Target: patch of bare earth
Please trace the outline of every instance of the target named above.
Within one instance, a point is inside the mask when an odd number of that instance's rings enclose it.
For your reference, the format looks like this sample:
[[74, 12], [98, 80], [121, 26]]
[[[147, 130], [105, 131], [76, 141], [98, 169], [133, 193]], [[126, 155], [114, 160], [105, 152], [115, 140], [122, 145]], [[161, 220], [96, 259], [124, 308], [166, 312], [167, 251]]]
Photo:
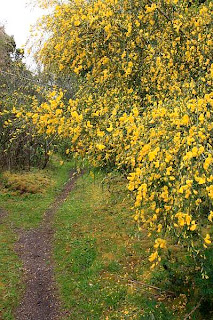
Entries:
[[55, 200], [51, 207], [45, 213], [41, 226], [35, 229], [32, 229], [28, 231], [21, 231], [19, 235], [19, 240], [16, 247], [17, 252], [23, 262], [25, 290], [23, 298], [19, 306], [16, 311], [15, 316], [17, 320], [56, 320], [60, 318], [60, 313], [59, 309], [60, 303], [57, 298], [57, 291], [54, 280], [52, 257], [52, 243], [54, 232], [52, 225], [52, 221], [55, 214], [58, 209], [66, 199], [68, 195], [73, 188], [77, 179], [77, 175], [73, 172], [71, 172], [70, 178], [59, 195]]

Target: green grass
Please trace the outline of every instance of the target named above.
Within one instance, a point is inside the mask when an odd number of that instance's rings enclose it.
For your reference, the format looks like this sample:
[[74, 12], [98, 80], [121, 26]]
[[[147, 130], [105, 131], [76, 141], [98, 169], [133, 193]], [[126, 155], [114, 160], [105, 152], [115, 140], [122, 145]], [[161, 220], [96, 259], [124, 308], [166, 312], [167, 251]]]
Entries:
[[[16, 254], [14, 250], [14, 246], [17, 239], [17, 235], [16, 230], [20, 228], [27, 229], [38, 226], [45, 211], [53, 201], [57, 193], [60, 191], [68, 177], [69, 170], [72, 165], [73, 164], [65, 162], [63, 166], [60, 166], [59, 161], [54, 161], [45, 171], [41, 173], [37, 170], [34, 170], [32, 176], [35, 177], [45, 173], [45, 175], [52, 181], [49, 185], [48, 183], [45, 192], [36, 194], [26, 193], [21, 194], [4, 188], [0, 189], [0, 208], [4, 208], [8, 211], [8, 215], [3, 219], [3, 223], [0, 224], [0, 320], [13, 320], [13, 312], [19, 301], [20, 293], [23, 289], [23, 285], [21, 282], [22, 273], [21, 275], [21, 262]], [[21, 172], [19, 176], [21, 181]], [[33, 183], [37, 183], [36, 179]]]
[[0, 320], [12, 320], [13, 318], [12, 312], [14, 307], [17, 303], [18, 294], [22, 286], [20, 280], [21, 272], [20, 274], [21, 263], [18, 258], [14, 251], [14, 244], [16, 240], [16, 236], [11, 230], [8, 225], [0, 224]]
[[[55, 229], [54, 255], [55, 265], [55, 274], [63, 309], [65, 311], [63, 320], [118, 320], [136, 319], [179, 320], [194, 307], [193, 301], [188, 310], [183, 304], [184, 296], [168, 299], [165, 294], [142, 285], [140, 283], [151, 284], [164, 288], [168, 281], [167, 274], [163, 268], [158, 269], [151, 274], [148, 260], [150, 244], [145, 231], [139, 232], [134, 222], [132, 209], [133, 201], [127, 195], [126, 182], [117, 174], [109, 182], [104, 173], [96, 172], [95, 179], [87, 173], [78, 179], [76, 186], [66, 201], [56, 214], [54, 223]], [[21, 228], [26, 229], [38, 226], [45, 211], [53, 201], [67, 179], [69, 170], [74, 164], [65, 162], [61, 167], [58, 160], [44, 172], [52, 182], [46, 186], [46, 191], [42, 193], [26, 193], [20, 194], [4, 187], [0, 193], [0, 207], [7, 209], [9, 213], [0, 227], [0, 320], [14, 320], [13, 312], [18, 303], [23, 287], [21, 280], [21, 263], [14, 251], [14, 245], [17, 238], [16, 230]], [[203, 319], [195, 312], [191, 319]], [[32, 176], [36, 177], [41, 172], [34, 170]]]
[[109, 319], [142, 319], [144, 305], [144, 298], [148, 302], [152, 293], [130, 280], [146, 281], [150, 275], [149, 267], [147, 260], [149, 244], [144, 236], [139, 236], [133, 220], [131, 208], [132, 202], [127, 196], [124, 183], [117, 177], [109, 191], [107, 185], [102, 186], [100, 182], [104, 178], [103, 174], [99, 173], [96, 177], [95, 183], [90, 175], [86, 174], [79, 179], [76, 187], [57, 214], [55, 221], [55, 254], [56, 276], [64, 309], [68, 312], [64, 319], [92, 320]]
[[[57, 193], [61, 188], [63, 184], [67, 179], [69, 169], [72, 164], [67, 162], [65, 162], [61, 167], [58, 162], [56, 162], [44, 171], [49, 178], [52, 182], [50, 186], [47, 186], [46, 190], [42, 193], [24, 193], [20, 195], [19, 193], [12, 192], [9, 190], [6, 192], [0, 192], [0, 207], [6, 209], [9, 213], [7, 221], [12, 223], [13, 227], [18, 228], [28, 229], [37, 226], [41, 221], [44, 212], [49, 206], [53, 201]], [[34, 184], [38, 183], [35, 179]], [[20, 180], [21, 178], [21, 172], [20, 174]]]
[[[133, 218], [133, 201], [128, 196], [125, 181], [117, 174], [108, 185], [105, 173], [95, 172], [95, 182], [89, 173], [78, 179], [76, 186], [55, 217], [55, 242], [54, 246], [55, 274], [64, 313], [64, 320], [125, 320], [129, 319], [146, 320], [177, 320], [182, 319], [194, 309], [199, 299], [193, 298], [193, 294], [187, 298], [189, 292], [181, 274], [188, 271], [183, 259], [183, 266], [177, 276], [178, 283], [173, 284], [174, 279], [164, 267], [160, 266], [151, 272], [148, 258], [153, 245], [144, 230], [138, 231]], [[191, 316], [192, 320], [207, 319], [200, 314], [200, 310], [196, 310]], [[150, 288], [149, 285], [156, 285], [159, 289]], [[177, 294], [167, 294], [170, 290]], [[187, 252], [181, 251], [181, 256]], [[174, 268], [179, 268], [177, 264]]]

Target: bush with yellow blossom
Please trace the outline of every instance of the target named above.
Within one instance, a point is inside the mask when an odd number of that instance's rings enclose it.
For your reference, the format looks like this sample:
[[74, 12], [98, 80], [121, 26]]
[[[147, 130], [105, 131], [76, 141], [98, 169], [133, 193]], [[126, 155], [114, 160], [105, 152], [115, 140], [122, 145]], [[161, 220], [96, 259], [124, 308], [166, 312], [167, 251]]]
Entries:
[[213, 122], [213, 102], [212, 81], [213, 75], [212, 48], [212, 17], [213, 5], [210, 0], [199, 6], [184, 0], [145, 1], [131, 0], [76, 0], [62, 3], [53, 2], [53, 10], [49, 16], [44, 17], [38, 26], [41, 32], [48, 34], [36, 56], [43, 64], [45, 69], [58, 74], [76, 74], [79, 82], [79, 90], [75, 97], [67, 102], [62, 91], [50, 93], [45, 103], [33, 105], [32, 121], [39, 129], [39, 133], [56, 134], [71, 141], [69, 150], [88, 158], [93, 165], [114, 167], [124, 170], [128, 179], [128, 188], [135, 196], [135, 217], [140, 229], [146, 227], [149, 236], [153, 237], [153, 249], [149, 257], [152, 267], [156, 266], [172, 244], [186, 248], [203, 278], [209, 278], [205, 264], [205, 252], [211, 248], [213, 211], [213, 153], [212, 144]]

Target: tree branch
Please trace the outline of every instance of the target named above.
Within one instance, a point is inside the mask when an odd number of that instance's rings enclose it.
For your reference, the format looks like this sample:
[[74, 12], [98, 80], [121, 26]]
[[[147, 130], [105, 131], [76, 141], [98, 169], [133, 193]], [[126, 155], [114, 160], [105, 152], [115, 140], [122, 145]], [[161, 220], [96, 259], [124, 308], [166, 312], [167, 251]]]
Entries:
[[191, 311], [191, 312], [184, 317], [184, 320], [187, 320], [200, 306], [203, 299], [204, 298], [201, 298], [198, 303]]

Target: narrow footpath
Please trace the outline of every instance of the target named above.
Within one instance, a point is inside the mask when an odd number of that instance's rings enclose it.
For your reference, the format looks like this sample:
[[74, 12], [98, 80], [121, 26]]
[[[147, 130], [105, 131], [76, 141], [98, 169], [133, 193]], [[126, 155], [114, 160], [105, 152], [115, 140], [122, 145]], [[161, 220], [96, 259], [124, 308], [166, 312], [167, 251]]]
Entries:
[[41, 225], [37, 228], [28, 230], [28, 231], [23, 230], [19, 232], [19, 239], [16, 246], [16, 250], [23, 263], [25, 290], [22, 300], [16, 311], [15, 316], [16, 320], [56, 320], [60, 318], [60, 303], [57, 298], [57, 291], [54, 279], [52, 255], [52, 244], [54, 233], [52, 225], [54, 216], [56, 212], [66, 199], [68, 195], [73, 188], [77, 179], [77, 174], [72, 171], [69, 179], [61, 192], [50, 207], [45, 213]]

